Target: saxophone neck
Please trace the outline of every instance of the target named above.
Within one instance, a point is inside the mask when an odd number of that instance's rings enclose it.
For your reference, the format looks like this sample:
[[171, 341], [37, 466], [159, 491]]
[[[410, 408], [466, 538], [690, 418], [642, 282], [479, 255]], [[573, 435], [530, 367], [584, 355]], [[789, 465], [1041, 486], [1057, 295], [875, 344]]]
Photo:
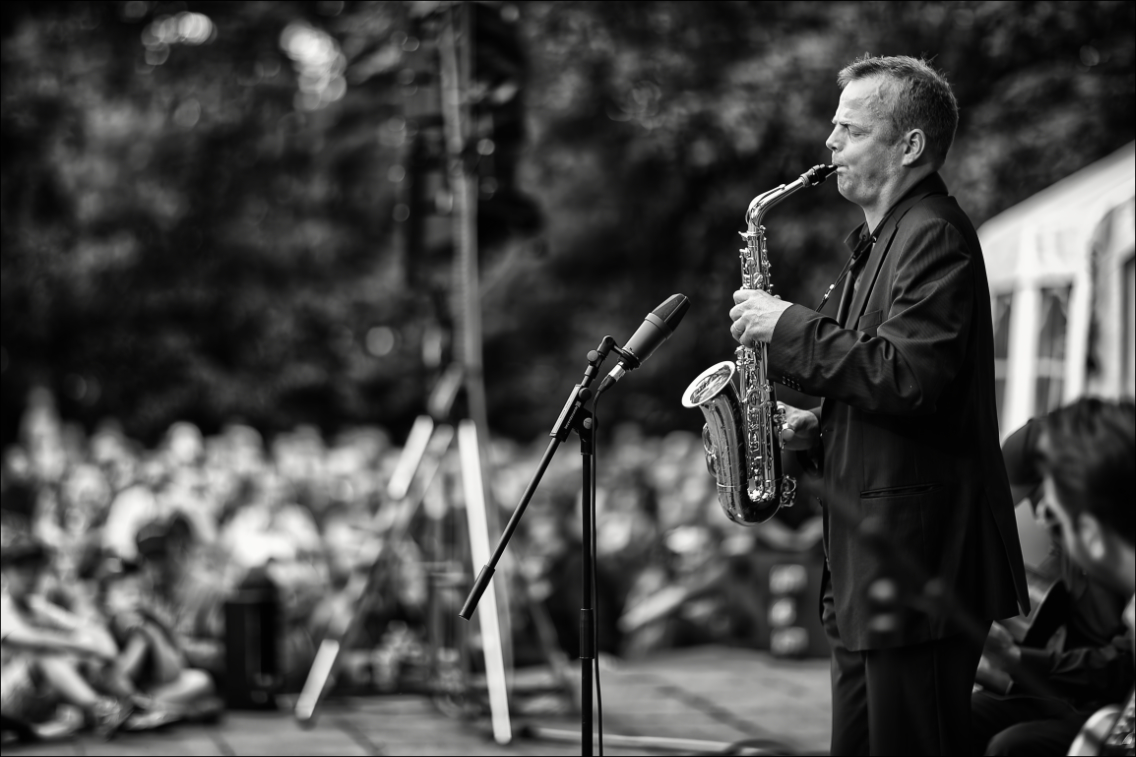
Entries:
[[802, 178], [788, 184], [783, 184], [756, 197], [752, 200], [746, 214], [746, 222], [753, 228], [761, 226], [764, 215], [775, 206], [807, 185]]
[[821, 164], [813, 167], [800, 176], [797, 180], [787, 184], [783, 184], [756, 197], [751, 201], [747, 210], [745, 220], [751, 227], [751, 231], [760, 226], [765, 213], [783, 200], [802, 189], [815, 186], [824, 182], [837, 168], [833, 165], [825, 165]]

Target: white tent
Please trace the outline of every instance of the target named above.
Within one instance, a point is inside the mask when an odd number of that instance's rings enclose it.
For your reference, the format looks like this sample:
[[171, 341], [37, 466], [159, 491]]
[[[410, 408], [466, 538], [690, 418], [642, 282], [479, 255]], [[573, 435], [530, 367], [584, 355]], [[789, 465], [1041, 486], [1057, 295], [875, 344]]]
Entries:
[[978, 231], [984, 251], [993, 301], [1001, 430], [1006, 436], [1031, 418], [1086, 394], [1114, 397], [1136, 394], [1134, 327], [1136, 220], [1136, 141], [985, 222]]

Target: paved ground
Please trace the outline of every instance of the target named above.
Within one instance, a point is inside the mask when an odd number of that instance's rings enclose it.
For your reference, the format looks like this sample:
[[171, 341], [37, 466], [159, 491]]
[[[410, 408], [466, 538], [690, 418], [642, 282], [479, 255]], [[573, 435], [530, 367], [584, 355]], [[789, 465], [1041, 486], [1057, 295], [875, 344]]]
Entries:
[[[782, 662], [759, 652], [711, 647], [672, 652], [602, 673], [607, 755], [727, 753], [727, 745], [746, 744], [734, 754], [825, 754], [828, 746], [830, 702], [827, 661]], [[85, 737], [58, 743], [4, 748], [4, 755], [276, 755], [579, 755], [579, 717], [572, 715], [514, 717], [513, 726], [518, 738], [505, 747], [492, 741], [488, 722], [446, 717], [426, 697], [378, 696], [332, 700], [323, 708], [317, 725], [308, 731], [300, 728], [289, 713], [230, 713], [216, 726], [177, 726], [158, 733], [123, 735], [108, 744]], [[645, 743], [643, 736], [666, 740]]]

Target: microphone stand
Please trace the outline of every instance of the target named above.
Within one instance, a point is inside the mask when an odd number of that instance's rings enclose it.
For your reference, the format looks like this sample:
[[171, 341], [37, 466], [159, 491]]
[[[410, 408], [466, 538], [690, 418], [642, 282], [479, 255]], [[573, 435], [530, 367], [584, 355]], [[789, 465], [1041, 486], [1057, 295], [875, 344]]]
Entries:
[[593, 518], [593, 479], [595, 423], [592, 412], [586, 407], [596, 395], [590, 387], [603, 362], [611, 351], [623, 354], [611, 336], [605, 336], [598, 347], [587, 354], [588, 366], [581, 382], [574, 387], [550, 434], [552, 439], [535, 473], [505, 529], [489, 563], [481, 570], [459, 615], [467, 621], [471, 618], [482, 595], [491, 581], [494, 571], [558, 447], [574, 431], [579, 436], [582, 461], [582, 541], [583, 557], [582, 568], [583, 600], [580, 619], [581, 705], [581, 746], [583, 757], [591, 757], [593, 753], [593, 698], [596, 625], [593, 589], [593, 555], [592, 542]]

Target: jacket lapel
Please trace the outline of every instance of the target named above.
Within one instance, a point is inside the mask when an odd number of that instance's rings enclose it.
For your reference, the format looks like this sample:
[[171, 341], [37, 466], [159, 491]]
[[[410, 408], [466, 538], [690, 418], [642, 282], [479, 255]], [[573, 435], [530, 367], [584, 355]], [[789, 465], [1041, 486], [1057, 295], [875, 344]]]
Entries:
[[889, 219], [873, 247], [859, 279], [859, 286], [855, 288], [855, 277], [849, 277], [848, 288], [853, 290], [850, 305], [844, 323], [846, 328], [855, 328], [856, 323], [862, 313], [869, 294], [873, 287], [881, 264], [888, 250], [898, 226]]
[[869, 231], [865, 224], [861, 224], [848, 235], [844, 241], [845, 246], [850, 250], [852, 255], [841, 275], [843, 282], [842, 292], [837, 310], [836, 319], [840, 327], [847, 327], [846, 320], [854, 292], [854, 283], [861, 267], [858, 263], [858, 258], [862, 257], [866, 249], [865, 245], [870, 244]]
[[846, 328], [854, 328], [863, 311], [869, 296], [874, 286], [882, 263], [889, 251], [900, 222], [905, 214], [923, 199], [931, 195], [946, 194], [946, 186], [936, 172], [929, 176], [914, 187], [908, 195], [897, 204], [889, 215], [880, 231], [859, 279], [859, 287], [854, 288], [854, 277], [849, 277], [840, 307], [843, 312], [845, 296], [853, 289], [851, 301], [844, 319], [837, 319]]
[[848, 328], [847, 317], [851, 305], [854, 292], [854, 276], [850, 275], [845, 280], [838, 308], [836, 320], [841, 327]]

